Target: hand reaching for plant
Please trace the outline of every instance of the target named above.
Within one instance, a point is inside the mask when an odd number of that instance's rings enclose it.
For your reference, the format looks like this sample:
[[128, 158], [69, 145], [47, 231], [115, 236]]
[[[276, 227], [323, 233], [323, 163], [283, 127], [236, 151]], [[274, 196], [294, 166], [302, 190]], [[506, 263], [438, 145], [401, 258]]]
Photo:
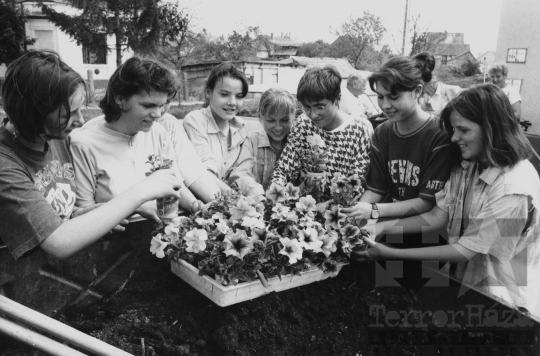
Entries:
[[141, 205], [140, 207], [135, 210], [134, 214], [138, 214], [142, 217], [149, 220], [156, 222], [160, 222], [161, 220], [158, 215], [156, 206]]
[[151, 174], [144, 180], [136, 185], [134, 190], [139, 194], [143, 194], [144, 201], [152, 200], [169, 196], [173, 196], [180, 199], [181, 195], [179, 191], [183, 184], [182, 183], [181, 179], [175, 176], [174, 172], [170, 169], [161, 169]]
[[387, 258], [389, 253], [389, 250], [393, 249], [384, 244], [375, 241], [376, 232], [375, 234], [375, 224], [371, 224], [363, 227], [364, 230], [368, 230], [370, 234], [362, 234], [361, 237], [364, 242], [367, 246], [367, 250], [361, 251], [353, 251], [351, 254], [351, 259], [359, 262], [363, 262]]
[[341, 209], [341, 212], [346, 215], [352, 218], [361, 219], [371, 219], [372, 206], [373, 205], [368, 203], [362, 202], [360, 202], [353, 206]]

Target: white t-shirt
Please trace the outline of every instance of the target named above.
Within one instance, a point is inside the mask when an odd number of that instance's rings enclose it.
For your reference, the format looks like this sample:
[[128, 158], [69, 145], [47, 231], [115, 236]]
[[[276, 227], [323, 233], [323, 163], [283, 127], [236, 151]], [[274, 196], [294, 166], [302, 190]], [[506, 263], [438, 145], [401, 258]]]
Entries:
[[521, 97], [516, 87], [510, 85], [506, 85], [502, 90], [508, 98], [510, 102], [511, 106], [517, 102], [521, 102]]

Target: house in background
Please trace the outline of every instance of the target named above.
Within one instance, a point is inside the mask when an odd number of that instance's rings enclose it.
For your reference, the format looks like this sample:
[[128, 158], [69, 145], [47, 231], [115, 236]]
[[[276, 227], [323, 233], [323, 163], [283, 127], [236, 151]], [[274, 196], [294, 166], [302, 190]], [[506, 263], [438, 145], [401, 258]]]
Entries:
[[257, 46], [257, 57], [260, 59], [285, 59], [296, 55], [301, 44], [290, 38], [290, 33], [283, 35], [279, 37], [274, 37], [273, 33], [269, 36], [263, 35], [259, 36], [259, 42]]
[[[92, 71], [94, 79], [108, 79], [116, 69], [116, 51], [106, 49], [115, 47], [115, 41], [113, 37], [109, 37], [104, 41], [102, 50], [95, 52], [84, 46], [78, 45], [76, 41], [54, 24], [48, 20], [47, 16], [41, 11], [41, 7], [36, 1], [21, 1], [20, 4], [27, 13], [26, 35], [37, 40], [33, 45], [28, 47], [28, 49], [49, 49], [59, 53], [61, 59], [81, 75], [84, 79], [88, 78], [88, 70]], [[48, 1], [44, 3], [59, 12], [63, 12], [67, 14], [76, 14], [78, 10], [73, 8], [61, 1]], [[132, 56], [131, 51], [123, 51], [123, 61]], [[4, 72], [0, 69], [0, 73]]]
[[436, 67], [445, 66], [450, 66], [458, 68], [464, 63], [468, 61], [476, 62], [476, 59], [470, 51], [470, 45], [464, 43], [464, 33], [445, 33], [435, 32], [433, 33], [429, 33], [429, 38], [445, 38], [444, 40], [434, 45], [430, 51], [434, 56], [436, 60]]
[[519, 88], [522, 99], [522, 119], [531, 121], [532, 125], [527, 131], [532, 133], [540, 134], [540, 122], [538, 100], [538, 96], [540, 92], [540, 72], [538, 68], [540, 61], [540, 43], [533, 33], [540, 33], [540, 7], [537, 0], [503, 0], [502, 4], [495, 61], [507, 64], [509, 71], [506, 81]]
[[495, 61], [496, 55], [497, 54], [493, 51], [487, 51], [489, 52], [482, 53], [477, 57], [479, 62], [480, 66], [479, 68], [482, 73], [487, 75], [490, 67]]

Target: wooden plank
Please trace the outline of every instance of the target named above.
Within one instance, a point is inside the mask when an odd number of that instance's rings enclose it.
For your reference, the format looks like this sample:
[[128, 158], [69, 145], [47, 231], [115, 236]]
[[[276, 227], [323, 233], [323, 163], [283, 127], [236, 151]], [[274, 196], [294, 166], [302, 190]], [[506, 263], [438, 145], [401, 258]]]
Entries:
[[301, 272], [301, 276], [290, 275], [282, 276], [281, 281], [278, 276], [268, 279], [268, 286], [266, 289], [258, 280], [247, 283], [241, 283], [235, 286], [224, 286], [207, 276], [199, 276], [197, 269], [190, 264], [183, 260], [177, 261], [172, 260], [171, 263], [171, 271], [208, 298], [218, 305], [223, 307], [253, 299], [274, 292], [278, 292], [286, 290], [337, 276], [342, 267], [348, 263], [338, 264], [338, 271], [331, 273], [325, 273], [321, 270], [317, 269]]

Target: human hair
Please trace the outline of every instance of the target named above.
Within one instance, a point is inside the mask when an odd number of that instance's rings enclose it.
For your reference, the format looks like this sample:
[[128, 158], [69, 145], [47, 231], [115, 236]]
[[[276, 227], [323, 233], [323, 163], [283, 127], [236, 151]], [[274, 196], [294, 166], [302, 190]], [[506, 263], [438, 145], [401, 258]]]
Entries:
[[417, 88], [421, 84], [430, 82], [432, 78], [432, 74], [435, 64], [435, 60], [433, 56], [428, 53], [421, 53], [413, 57], [397, 56], [391, 58], [386, 62], [374, 73], [369, 78], [370, 87], [374, 92], [376, 83], [380, 82], [383, 87], [394, 95], [400, 92], [411, 92]]
[[357, 87], [357, 83], [359, 84], [358, 87], [364, 88], [366, 84], [367, 80], [362, 76], [358, 74], [351, 74], [347, 79], [347, 86]]
[[340, 99], [341, 95], [341, 91], [340, 87], [342, 78], [336, 67], [332, 65], [327, 65], [323, 67], [314, 67], [307, 70], [299, 81], [297, 92], [297, 98], [301, 103], [312, 102], [317, 102], [324, 99], [329, 100], [333, 102]]
[[220, 64], [216, 66], [212, 69], [206, 82], [204, 87], [205, 92], [209, 92], [213, 91], [218, 81], [224, 77], [228, 77], [239, 80], [242, 84], [242, 95], [243, 97], [247, 96], [249, 84], [244, 73], [240, 70], [231, 62], [227, 61]]
[[169, 98], [176, 94], [178, 86], [178, 82], [175, 75], [166, 66], [155, 60], [146, 58], [132, 57], [118, 67], [109, 80], [107, 88], [106, 94], [99, 104], [99, 106], [103, 111], [106, 122], [112, 122], [118, 120], [124, 110], [120, 106], [116, 100], [119, 97], [127, 99], [143, 90], [147, 92], [154, 91], [162, 93], [166, 93]]
[[[476, 86], [461, 92], [458, 96], [448, 103], [441, 113], [441, 118], [445, 128], [451, 137], [453, 133], [450, 118], [451, 114], [455, 111], [465, 118], [481, 126], [485, 141], [487, 159], [490, 166], [511, 167], [521, 160], [530, 158], [534, 150], [528, 140], [520, 130], [518, 122], [515, 117], [514, 112], [508, 99], [502, 90], [494, 84], [489, 83]], [[451, 158], [454, 165], [459, 165], [462, 159], [457, 143], [451, 143]]]
[[508, 67], [506, 64], [502, 63], [496, 63], [492, 65], [489, 70], [489, 75], [492, 75], [497, 73], [501, 73], [503, 77], [508, 75]]
[[[8, 66], [2, 88], [2, 93], [4, 109], [8, 116], [9, 120], [15, 127], [20, 137], [30, 142], [35, 142], [39, 137], [58, 138], [47, 132], [45, 124], [48, 115], [54, 111], [60, 109], [57, 123], [60, 130], [65, 129], [69, 122], [71, 112], [70, 97], [80, 88], [86, 91], [85, 83], [81, 76], [64, 62], [60, 58], [56, 52], [47, 50], [31, 50], [18, 58]], [[62, 107], [67, 114], [67, 119], [61, 128], [60, 121], [60, 114]]]
[[286, 115], [294, 117], [296, 110], [296, 101], [290, 93], [284, 89], [278, 87], [274, 87], [267, 90], [262, 94], [259, 105], [259, 118], [270, 116], [277, 117], [281, 117]]

